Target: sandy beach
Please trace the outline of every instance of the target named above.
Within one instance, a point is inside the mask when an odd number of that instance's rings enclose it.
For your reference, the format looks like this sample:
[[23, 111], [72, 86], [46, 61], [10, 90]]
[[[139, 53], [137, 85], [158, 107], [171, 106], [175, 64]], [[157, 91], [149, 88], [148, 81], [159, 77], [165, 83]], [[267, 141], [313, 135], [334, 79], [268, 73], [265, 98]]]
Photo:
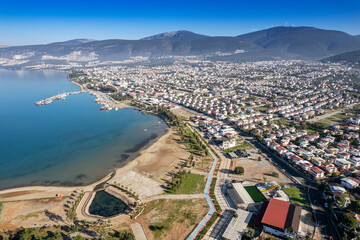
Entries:
[[[124, 167], [117, 169], [114, 177], [109, 180], [111, 174], [96, 182], [86, 186], [70, 187], [35, 186], [10, 189], [0, 191], [0, 202], [3, 202], [4, 208], [0, 220], [0, 229], [12, 229], [23, 226], [29, 227], [32, 226], [37, 226], [45, 224], [59, 224], [45, 216], [44, 211], [49, 208], [56, 214], [65, 218], [65, 213], [62, 205], [70, 199], [68, 196], [81, 191], [87, 192], [93, 190], [95, 186], [102, 182], [107, 181], [111, 184], [115, 182], [127, 187], [139, 195], [140, 199], [145, 199], [148, 197], [162, 193], [167, 182], [171, 177], [171, 172], [175, 172], [180, 162], [188, 158], [189, 153], [185, 146], [181, 143], [180, 138], [174, 130], [170, 129], [169, 132], [162, 136], [150, 146], [140, 151], [140, 156], [133, 160], [128, 162]], [[66, 197], [60, 198], [55, 196], [60, 193]], [[44, 201], [47, 199], [53, 199], [53, 201]], [[15, 205], [18, 210], [14, 212]], [[42, 203], [34, 205], [35, 202]], [[53, 205], [57, 203], [57, 208]], [[33, 205], [37, 207], [28, 207]]]
[[190, 154], [184, 145], [180, 142], [180, 138], [174, 130], [170, 129], [168, 133], [161, 137], [152, 145], [148, 148], [140, 152], [140, 156], [122, 168], [117, 169], [117, 174], [108, 182], [113, 183], [115, 182], [125, 186], [134, 191], [142, 198], [144, 198], [155, 195], [160, 194], [164, 191], [164, 186], [169, 179], [171, 179], [171, 173], [174, 172], [181, 162], [188, 158], [189, 154]]

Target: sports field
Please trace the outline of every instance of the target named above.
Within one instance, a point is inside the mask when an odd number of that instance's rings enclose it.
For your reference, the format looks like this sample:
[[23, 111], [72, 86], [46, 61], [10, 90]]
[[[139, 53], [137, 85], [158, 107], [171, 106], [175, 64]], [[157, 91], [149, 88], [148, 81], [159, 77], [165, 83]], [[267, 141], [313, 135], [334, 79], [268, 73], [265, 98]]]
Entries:
[[255, 202], [261, 202], [265, 200], [265, 198], [261, 192], [254, 186], [246, 186], [244, 187], [245, 189], [249, 194], [254, 201]]

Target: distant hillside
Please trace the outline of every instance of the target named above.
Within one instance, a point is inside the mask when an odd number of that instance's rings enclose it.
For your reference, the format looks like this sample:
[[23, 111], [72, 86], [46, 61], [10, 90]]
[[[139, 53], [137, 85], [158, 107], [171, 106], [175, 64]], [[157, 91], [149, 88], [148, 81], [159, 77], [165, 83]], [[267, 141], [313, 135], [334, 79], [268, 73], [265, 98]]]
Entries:
[[204, 35], [194, 33], [189, 31], [183, 30], [178, 30], [180, 31], [167, 32], [151, 36], [140, 39], [141, 40], [146, 40], [165, 39], [196, 39], [200, 38], [209, 37]]
[[318, 29], [313, 27], [277, 27], [241, 35], [237, 36], [242, 39], [247, 40], [256, 44], [279, 55], [283, 54], [286, 56], [297, 58], [302, 58], [317, 59], [349, 51], [360, 49], [360, 39], [340, 31]]
[[357, 51], [352, 51], [336, 55], [324, 59], [321, 61], [327, 61], [338, 62], [342, 61], [349, 62], [355, 62], [360, 63], [360, 50], [355, 50]]
[[96, 41], [92, 39], [72, 39], [74, 40], [70, 40], [62, 42], [58, 42], [50, 43], [50, 45], [62, 45], [67, 46], [76, 45], [89, 42]]
[[360, 39], [360, 35], [356, 35], [354, 36]]
[[324, 30], [311, 27], [277, 27], [269, 29], [258, 31], [233, 37], [211, 37], [183, 30], [158, 34], [138, 40], [123, 40], [115, 39], [98, 41], [90, 39], [77, 39], [43, 45], [35, 45], [0, 48], [0, 56], [3, 64], [19, 64], [19, 66], [48, 63], [55, 64], [64, 64], [68, 62], [115, 61], [141, 56], [150, 58], [168, 56], [201, 56], [213, 60], [221, 60], [241, 62], [250, 61], [291, 59], [316, 60], [342, 53], [360, 49], [360, 38], [340, 31]]
[[232, 54], [238, 51], [248, 51], [246, 52], [263, 49], [255, 44], [242, 39], [231, 37], [202, 37], [204, 38], [186, 39], [179, 38], [144, 40], [109, 40], [95, 41], [74, 45], [55, 44], [26, 46], [12, 47], [0, 49], [0, 58], [11, 58], [15, 55], [27, 56], [26, 59], [35, 62], [45, 62], [50, 60], [83, 61], [83, 62], [97, 60], [105, 61], [110, 60], [121, 60], [136, 56], [153, 57], [176, 55], [180, 56], [195, 55], [213, 55], [217, 53], [227, 53]]

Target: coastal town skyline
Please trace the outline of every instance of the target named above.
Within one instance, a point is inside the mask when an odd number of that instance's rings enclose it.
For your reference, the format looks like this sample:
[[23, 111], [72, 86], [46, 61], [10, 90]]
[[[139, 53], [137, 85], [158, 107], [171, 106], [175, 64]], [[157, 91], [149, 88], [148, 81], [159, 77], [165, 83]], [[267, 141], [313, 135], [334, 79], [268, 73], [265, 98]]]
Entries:
[[0, 0], [0, 113], [0, 240], [271, 240], [360, 240], [360, 34], [360, 2], [353, 0], [283, 1], [190, 0], [172, 1], [90, 1]]

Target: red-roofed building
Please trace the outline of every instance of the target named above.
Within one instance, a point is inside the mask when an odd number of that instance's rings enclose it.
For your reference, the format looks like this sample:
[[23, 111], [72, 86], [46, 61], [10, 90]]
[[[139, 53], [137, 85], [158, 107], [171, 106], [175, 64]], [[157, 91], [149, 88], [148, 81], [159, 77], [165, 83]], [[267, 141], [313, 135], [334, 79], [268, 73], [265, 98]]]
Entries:
[[261, 223], [263, 226], [264, 231], [277, 236], [287, 238], [292, 238], [297, 237], [298, 232], [299, 228], [301, 211], [301, 206], [294, 205], [289, 202], [277, 199], [272, 198], [267, 205], [265, 212], [261, 220]]
[[324, 178], [324, 176], [325, 172], [321, 169], [318, 167], [314, 166], [310, 168], [310, 174], [316, 179], [320, 179]]

